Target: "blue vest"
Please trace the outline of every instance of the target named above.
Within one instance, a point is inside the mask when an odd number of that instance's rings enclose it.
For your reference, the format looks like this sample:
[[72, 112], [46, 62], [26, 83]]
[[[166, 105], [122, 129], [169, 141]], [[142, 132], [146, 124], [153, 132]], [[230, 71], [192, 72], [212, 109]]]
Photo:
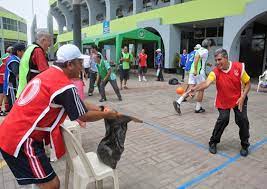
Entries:
[[11, 55], [10, 58], [6, 64], [5, 74], [4, 78], [3, 89], [3, 93], [6, 95], [8, 95], [9, 84], [7, 83], [9, 83], [9, 79], [11, 70], [10, 71], [9, 65], [13, 62], [15, 62], [19, 64], [20, 63], [20, 59], [16, 56], [15, 55]]
[[188, 56], [188, 54], [181, 54], [180, 58], [181, 56], [181, 60], [180, 64], [181, 66], [185, 66]]
[[194, 50], [191, 52], [190, 53], [188, 56], [188, 58], [185, 65], [185, 71], [189, 71], [191, 68], [192, 63], [194, 62], [194, 58], [195, 56], [196, 50]]

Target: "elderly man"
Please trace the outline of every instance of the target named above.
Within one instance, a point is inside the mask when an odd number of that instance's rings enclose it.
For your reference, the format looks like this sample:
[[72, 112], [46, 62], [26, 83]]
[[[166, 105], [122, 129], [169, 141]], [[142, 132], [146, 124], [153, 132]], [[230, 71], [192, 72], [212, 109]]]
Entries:
[[60, 182], [50, 163], [45, 153], [43, 141], [44, 139], [48, 145], [50, 142], [55, 151], [57, 159], [61, 157], [65, 154], [64, 144], [60, 130], [60, 126], [67, 116], [72, 120], [78, 119], [85, 122], [91, 121], [96, 121], [104, 118], [111, 119], [115, 119], [121, 116], [119, 113], [111, 111], [107, 108], [83, 103], [77, 94], [77, 90], [70, 80], [74, 78], [78, 78], [82, 69], [83, 57], [78, 47], [68, 44], [59, 48], [57, 54], [57, 61], [50, 68], [38, 75], [29, 82], [14, 105], [11, 111], [0, 126], [0, 150], [4, 159], [20, 185], [35, 184], [40, 188], [45, 189], [60, 189]]
[[49, 68], [48, 62], [46, 57], [46, 53], [51, 44], [51, 40], [52, 40], [51, 36], [48, 32], [44, 31], [39, 31], [37, 34], [36, 39], [36, 43], [34, 43], [27, 48], [21, 60], [19, 71], [19, 84], [17, 93], [17, 97], [20, 97], [19, 96], [25, 87], [28, 82], [37, 75], [42, 72]]
[[250, 78], [246, 72], [244, 67], [244, 63], [236, 62], [232, 62], [228, 60], [228, 55], [226, 49], [218, 49], [215, 53], [216, 68], [209, 74], [207, 80], [197, 85], [191, 89], [191, 92], [200, 91], [205, 89], [209, 87], [212, 82], [216, 81], [216, 85], [217, 93], [216, 98], [215, 105], [219, 112], [219, 116], [216, 122], [209, 144], [209, 151], [213, 154], [217, 154], [217, 149], [216, 145], [220, 142], [221, 134], [222, 136], [224, 130], [227, 126], [229, 122], [230, 110], [233, 109], [235, 114], [235, 121], [239, 128], [239, 134], [241, 142], [242, 147], [240, 151], [241, 156], [248, 156], [249, 138], [249, 123], [247, 115], [247, 95], [249, 91], [251, 86], [250, 82]]

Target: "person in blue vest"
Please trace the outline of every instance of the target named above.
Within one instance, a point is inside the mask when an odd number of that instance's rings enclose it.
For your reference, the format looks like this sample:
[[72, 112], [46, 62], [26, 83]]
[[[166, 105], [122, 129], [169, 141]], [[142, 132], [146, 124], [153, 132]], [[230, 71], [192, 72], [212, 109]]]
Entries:
[[19, 70], [20, 60], [24, 53], [26, 48], [24, 44], [22, 43], [17, 43], [13, 45], [13, 50], [11, 55], [6, 65], [5, 74], [5, 80], [3, 88], [4, 88], [4, 92], [8, 99], [9, 106], [10, 110], [16, 99], [16, 95], [18, 87], [18, 82]]
[[183, 49], [183, 52], [180, 56], [180, 62], [179, 66], [182, 70], [182, 78], [181, 82], [184, 82], [185, 72], [185, 66], [188, 58], [188, 54], [186, 49]]

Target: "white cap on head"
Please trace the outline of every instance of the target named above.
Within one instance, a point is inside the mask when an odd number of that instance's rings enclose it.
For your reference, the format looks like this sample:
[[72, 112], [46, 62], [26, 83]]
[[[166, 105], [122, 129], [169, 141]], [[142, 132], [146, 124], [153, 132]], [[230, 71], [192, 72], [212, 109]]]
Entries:
[[82, 59], [86, 58], [86, 56], [82, 54], [78, 47], [72, 44], [68, 44], [61, 46], [58, 50], [56, 54], [57, 60], [56, 62], [61, 63], [63, 63], [71, 60], [78, 59]]
[[198, 49], [202, 48], [201, 47], [201, 46], [202, 45], [198, 44], [193, 48]]
[[157, 49], [156, 52], [161, 52], [161, 49]]

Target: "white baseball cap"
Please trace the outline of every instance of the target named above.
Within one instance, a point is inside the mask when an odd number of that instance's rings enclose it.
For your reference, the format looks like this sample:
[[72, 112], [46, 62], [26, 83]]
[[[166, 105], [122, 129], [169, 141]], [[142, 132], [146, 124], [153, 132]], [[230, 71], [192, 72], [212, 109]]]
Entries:
[[193, 48], [198, 49], [202, 48], [201, 47], [201, 46], [202, 45], [198, 44]]
[[86, 56], [82, 54], [78, 47], [72, 44], [68, 44], [61, 46], [58, 50], [56, 54], [57, 60], [56, 62], [59, 63], [63, 63], [71, 60], [78, 59], [83, 59], [87, 58]]
[[161, 52], [161, 49], [157, 49], [156, 52]]

